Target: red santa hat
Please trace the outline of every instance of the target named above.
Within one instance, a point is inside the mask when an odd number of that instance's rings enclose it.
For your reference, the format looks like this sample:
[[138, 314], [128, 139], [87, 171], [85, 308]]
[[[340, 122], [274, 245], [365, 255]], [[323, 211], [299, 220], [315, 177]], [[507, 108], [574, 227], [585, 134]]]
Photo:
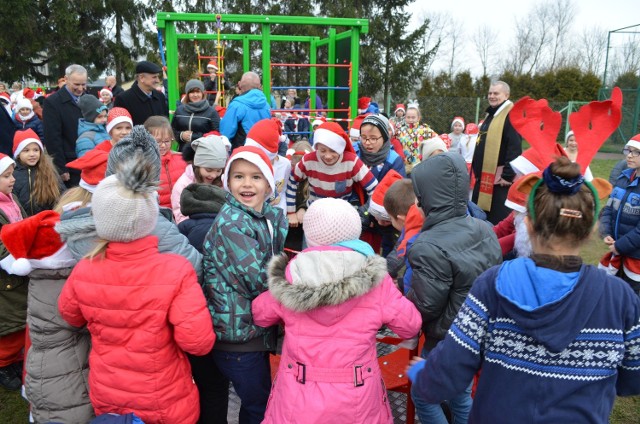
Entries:
[[447, 133], [444, 133], [439, 136], [443, 142], [444, 142], [448, 152], [449, 147], [450, 148], [452, 140], [451, 139]]
[[21, 221], [3, 226], [0, 233], [2, 241], [10, 255], [3, 259], [0, 264], [8, 273], [18, 275], [28, 275], [34, 268], [47, 269], [56, 269], [70, 267], [74, 265], [76, 261], [61, 240], [59, 234], [53, 229], [60, 220], [59, 214], [51, 210], [46, 210]]
[[243, 159], [258, 167], [268, 182], [272, 193], [275, 192], [274, 172], [271, 162], [263, 149], [253, 146], [245, 146], [247, 145], [235, 149], [227, 161], [223, 176], [222, 177], [224, 188], [225, 190], [229, 191], [228, 181], [231, 164], [238, 159]]
[[404, 104], [397, 104], [395, 110], [394, 109], [394, 114], [399, 110], [400, 110], [405, 113], [406, 113], [406, 108]]
[[312, 122], [311, 126], [313, 127], [322, 125], [322, 124], [327, 122], [326, 118], [324, 116], [320, 115], [317, 115]]
[[105, 177], [109, 152], [99, 149], [94, 148], [81, 157], [66, 164], [69, 168], [81, 170], [79, 186], [94, 194], [96, 187]]
[[362, 114], [364, 115], [359, 115], [353, 120], [352, 125], [349, 132], [349, 136], [352, 137], [360, 137], [360, 127], [366, 116], [370, 115], [368, 114]]
[[23, 89], [23, 94], [24, 98], [31, 99], [33, 99], [35, 95], [35, 92], [30, 88], [28, 87]]
[[469, 135], [475, 135], [479, 134], [479, 126], [473, 123], [468, 123], [465, 129], [465, 133]]
[[246, 138], [245, 145], [260, 148], [268, 157], [272, 162], [278, 155], [278, 150], [281, 132], [281, 128], [280, 124], [269, 118], [258, 121], [254, 124], [248, 133]]
[[210, 60], [207, 65], [207, 69], [213, 68], [214, 72], [217, 72], [219, 68], [218, 69], [217, 62], [214, 60]]
[[508, 191], [507, 198], [505, 201], [505, 205], [515, 211], [522, 213], [527, 213], [527, 195], [523, 192], [517, 189], [521, 178], [519, 178], [511, 185]]
[[369, 212], [378, 220], [390, 221], [390, 218], [384, 207], [384, 196], [391, 185], [397, 181], [403, 179], [402, 175], [395, 170], [391, 169], [377, 185], [371, 197], [369, 208]]
[[639, 150], [640, 150], [640, 134], [638, 134], [634, 136], [626, 143], [625, 147], [633, 147]]
[[9, 93], [5, 92], [1, 92], [3, 93], [0, 93], [0, 100], [1, 100], [6, 104], [10, 104], [11, 102], [11, 101]]
[[2, 153], [0, 153], [0, 174], [4, 173], [11, 165], [15, 165], [15, 163], [13, 159], [7, 155]]
[[34, 100], [39, 98], [40, 97], [44, 96], [45, 92], [44, 91], [41, 87], [38, 87], [35, 91], [34, 96]]
[[99, 95], [102, 96], [104, 94], [109, 94], [112, 98], [113, 96], [113, 94], [110, 88], [109, 87], [105, 87], [100, 90]]
[[352, 148], [347, 150], [347, 146], [351, 146], [350, 139], [340, 125], [334, 122], [328, 122], [319, 126], [314, 133], [314, 148], [318, 143], [327, 147], [341, 155], [346, 150], [352, 151]]
[[365, 112], [369, 106], [371, 102], [371, 98], [369, 97], [361, 97], [358, 101], [358, 113], [360, 113], [360, 114]]
[[42, 153], [44, 150], [43, 144], [34, 130], [29, 128], [29, 129], [23, 131], [19, 130], [15, 132], [13, 144], [13, 157], [17, 158], [18, 156], [25, 147], [32, 143], [36, 143], [39, 147]]
[[463, 117], [457, 116], [455, 116], [451, 124], [451, 128], [453, 131], [453, 127], [455, 123], [460, 123], [464, 129], [465, 125], [465, 122]]
[[133, 123], [132, 118], [130, 114], [127, 109], [120, 107], [113, 107], [108, 114], [108, 118], [106, 128], [107, 132], [109, 132], [117, 125], [124, 122], [128, 122], [133, 128]]

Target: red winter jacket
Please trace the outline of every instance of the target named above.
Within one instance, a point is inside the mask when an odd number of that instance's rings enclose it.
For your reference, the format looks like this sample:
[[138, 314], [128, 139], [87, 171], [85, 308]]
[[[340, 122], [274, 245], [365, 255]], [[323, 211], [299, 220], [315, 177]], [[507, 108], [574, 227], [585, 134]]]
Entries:
[[171, 195], [173, 187], [185, 170], [186, 164], [179, 153], [175, 152], [169, 152], [161, 157], [161, 161], [160, 186], [158, 190], [159, 198], [159, 203], [161, 207], [171, 208]]
[[89, 375], [90, 397], [96, 414], [134, 412], [146, 423], [195, 423], [199, 415], [199, 398], [197, 389], [192, 379], [190, 365], [183, 351], [196, 355], [204, 355], [211, 350], [215, 339], [211, 317], [192, 265], [185, 258], [171, 254], [159, 254], [157, 237], [149, 236], [128, 243], [110, 242], [104, 259], [82, 260], [76, 266], [64, 286], [58, 301], [61, 316], [71, 325], [80, 327], [86, 324], [91, 334], [92, 344]]

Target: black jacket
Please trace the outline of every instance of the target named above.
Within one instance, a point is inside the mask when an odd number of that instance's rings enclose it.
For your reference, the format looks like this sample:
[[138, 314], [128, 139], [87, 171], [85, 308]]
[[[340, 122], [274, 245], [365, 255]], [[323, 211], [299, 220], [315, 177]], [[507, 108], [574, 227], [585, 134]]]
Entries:
[[179, 138], [182, 131], [193, 131], [191, 141], [201, 137], [205, 134], [211, 131], [218, 131], [220, 119], [219, 115], [214, 108], [210, 106], [206, 100], [188, 104], [182, 104], [178, 106], [172, 121], [172, 126], [174, 133], [174, 137], [182, 146], [185, 142]]
[[138, 86], [137, 80], [129, 89], [116, 96], [114, 102], [114, 107], [122, 107], [128, 110], [132, 117], [133, 125], [143, 125], [148, 117], [158, 115], [169, 117], [169, 112], [166, 97], [162, 93], [157, 90], [152, 90], [151, 97], [147, 96]]
[[65, 164], [76, 159], [76, 151], [75, 147], [78, 136], [77, 132], [79, 119], [82, 118], [82, 112], [65, 87], [63, 87], [44, 100], [43, 110], [44, 140], [44, 144], [48, 154], [52, 156], [54, 163], [61, 174], [69, 171], [73, 176], [71, 185], [76, 185], [79, 181], [79, 171], [67, 169]]
[[[29, 217], [45, 210], [53, 209], [55, 201], [49, 204], [37, 204], [32, 198], [31, 194], [34, 188], [38, 168], [25, 166], [17, 162], [14, 173], [15, 181], [13, 192], [19, 200], [20, 203]], [[58, 181], [60, 193], [64, 192], [65, 187], [61, 180]]]
[[457, 153], [445, 153], [430, 158], [413, 168], [411, 176], [416, 196], [426, 217], [421, 231], [408, 252], [408, 259], [413, 271], [410, 290], [407, 296], [417, 307], [423, 317], [423, 330], [426, 335], [427, 343], [433, 345], [444, 338], [476, 278], [487, 269], [501, 262], [501, 250], [495, 234], [485, 222], [467, 215], [469, 178], [464, 159]]
[[16, 129], [11, 117], [4, 107], [0, 106], [0, 127], [0, 152], [7, 155], [11, 157], [13, 152], [13, 140]]

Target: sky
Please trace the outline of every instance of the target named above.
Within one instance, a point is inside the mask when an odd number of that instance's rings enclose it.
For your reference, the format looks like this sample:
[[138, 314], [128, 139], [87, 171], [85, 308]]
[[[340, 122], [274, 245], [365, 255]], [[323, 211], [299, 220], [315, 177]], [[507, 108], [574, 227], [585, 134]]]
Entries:
[[[479, 27], [486, 23], [500, 29], [501, 38], [510, 39], [515, 31], [515, 19], [524, 17], [538, 1], [530, 0], [490, 0], [486, 1], [472, 0], [451, 0], [444, 2], [417, 0], [415, 4], [413, 20], [426, 14], [427, 18], [431, 12], [448, 12], [452, 14], [463, 23], [463, 30], [466, 35], [466, 44], [473, 63], [472, 71], [480, 69], [480, 62], [471, 50], [474, 46], [471, 37]], [[599, 26], [608, 31], [632, 25], [640, 24], [640, 0], [572, 0], [577, 12], [572, 28], [575, 33], [581, 33], [583, 29]], [[640, 32], [640, 26], [635, 29]]]

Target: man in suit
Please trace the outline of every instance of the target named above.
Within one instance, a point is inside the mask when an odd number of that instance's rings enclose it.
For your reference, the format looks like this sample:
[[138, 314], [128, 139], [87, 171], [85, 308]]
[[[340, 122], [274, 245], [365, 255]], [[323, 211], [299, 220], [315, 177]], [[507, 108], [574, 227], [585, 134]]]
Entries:
[[77, 104], [79, 97], [84, 94], [87, 83], [87, 70], [81, 65], [73, 64], [65, 69], [65, 85], [44, 100], [43, 112], [44, 142], [47, 152], [51, 155], [64, 183], [68, 187], [78, 186], [80, 179], [80, 172], [66, 167], [67, 163], [76, 159], [75, 147], [78, 136], [78, 121], [82, 116], [82, 112]]
[[159, 76], [162, 72], [162, 68], [156, 64], [146, 61], [141, 61], [136, 64], [135, 74], [135, 81], [129, 89], [120, 94], [115, 97], [114, 106], [126, 108], [131, 115], [134, 125], [143, 125], [148, 117], [158, 115], [169, 117], [169, 113], [167, 100], [163, 93], [157, 89], [161, 81]]

